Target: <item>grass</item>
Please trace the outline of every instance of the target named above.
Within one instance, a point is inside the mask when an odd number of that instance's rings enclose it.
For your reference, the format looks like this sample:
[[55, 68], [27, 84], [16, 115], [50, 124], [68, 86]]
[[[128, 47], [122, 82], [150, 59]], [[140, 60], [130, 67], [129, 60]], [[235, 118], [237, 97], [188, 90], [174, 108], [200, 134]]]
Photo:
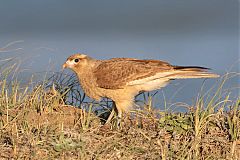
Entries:
[[[128, 114], [124, 115], [121, 129], [116, 129], [113, 122], [103, 127], [103, 122], [109, 113], [111, 102], [106, 99], [99, 103], [89, 100], [79, 89], [78, 82], [71, 76], [60, 74], [54, 74], [42, 82], [34, 83], [31, 79], [27, 85], [21, 85], [19, 80], [16, 79], [17, 68], [11, 58], [0, 65], [0, 159], [43, 159], [239, 159], [240, 155], [240, 99], [230, 100], [230, 92], [224, 93], [223, 86], [226, 80], [232, 76], [239, 76], [236, 74], [229, 74], [222, 77], [222, 82], [205, 92], [199, 94], [198, 98], [193, 105], [187, 106], [188, 110], [181, 113], [155, 109], [152, 103], [154, 96], [148, 93], [140, 95], [144, 101], [138, 105], [137, 109]], [[165, 103], [166, 109], [169, 105]]]

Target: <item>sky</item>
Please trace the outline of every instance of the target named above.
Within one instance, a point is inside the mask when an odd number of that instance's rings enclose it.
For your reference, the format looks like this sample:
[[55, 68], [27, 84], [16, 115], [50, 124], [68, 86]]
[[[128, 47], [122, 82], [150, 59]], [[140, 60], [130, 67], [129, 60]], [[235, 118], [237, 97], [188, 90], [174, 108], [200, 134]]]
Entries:
[[[9, 1], [0, 0], [0, 48], [12, 42], [17, 42], [7, 48], [7, 52], [0, 52], [0, 59], [12, 56], [16, 56], [20, 59], [22, 66], [30, 72], [43, 72], [47, 70], [60, 71], [61, 65], [69, 55], [78, 52], [84, 53], [98, 59], [106, 59], [114, 57], [131, 57], [143, 59], [159, 59], [167, 61], [175, 65], [198, 65], [208, 67], [213, 69], [212, 71], [222, 75], [228, 71], [239, 72], [239, 4], [239, 0], [203, 0], [199, 1], [189, 0], [127, 0], [118, 1], [108, 0], [75, 0], [71, 1], [55, 0], [48, 1], [44, 0], [39, 1], [27, 0], [23, 0], [19, 1], [15, 0]], [[176, 82], [166, 90], [167, 94], [173, 95], [173, 91], [181, 85], [192, 86], [183, 88], [178, 100], [188, 100], [193, 98], [203, 83], [203, 80], [188, 80], [185, 82]], [[235, 80], [232, 84], [239, 82], [239, 80]], [[210, 83], [215, 83], [209, 79]]]

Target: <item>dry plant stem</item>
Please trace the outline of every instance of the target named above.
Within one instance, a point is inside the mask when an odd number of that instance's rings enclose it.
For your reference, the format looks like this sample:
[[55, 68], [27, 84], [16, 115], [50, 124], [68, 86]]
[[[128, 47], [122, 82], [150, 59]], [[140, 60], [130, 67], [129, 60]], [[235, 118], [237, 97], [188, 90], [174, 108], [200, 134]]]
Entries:
[[7, 120], [6, 119], [8, 125], [9, 121], [9, 112], [8, 99], [8, 93], [6, 89], [5, 94], [6, 107], [7, 117], [6, 116]]
[[232, 143], [231, 152], [231, 160], [234, 160], [234, 154], [236, 150], [236, 141], [235, 139]]

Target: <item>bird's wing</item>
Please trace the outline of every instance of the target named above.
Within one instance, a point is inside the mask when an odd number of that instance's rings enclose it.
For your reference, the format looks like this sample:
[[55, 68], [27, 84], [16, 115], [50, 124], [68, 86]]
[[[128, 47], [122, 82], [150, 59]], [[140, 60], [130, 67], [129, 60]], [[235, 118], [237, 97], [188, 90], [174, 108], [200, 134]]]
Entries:
[[129, 58], [114, 58], [112, 59], [103, 61], [95, 68], [94, 73], [98, 87], [109, 89], [117, 89], [122, 88], [127, 85], [133, 85], [135, 84], [131, 82], [135, 82], [139, 80], [149, 78], [147, 77], [152, 77], [157, 73], [164, 72], [168, 72], [168, 71], [173, 69], [173, 66], [166, 62], [158, 60], [141, 60]]

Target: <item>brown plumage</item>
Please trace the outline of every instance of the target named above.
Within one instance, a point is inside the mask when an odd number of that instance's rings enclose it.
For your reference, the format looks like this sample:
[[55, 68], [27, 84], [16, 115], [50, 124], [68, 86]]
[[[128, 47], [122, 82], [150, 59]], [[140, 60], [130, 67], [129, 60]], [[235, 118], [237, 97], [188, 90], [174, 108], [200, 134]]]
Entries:
[[159, 89], [167, 85], [169, 81], [174, 79], [197, 78], [213, 78], [220, 77], [216, 74], [208, 72], [207, 68], [195, 66], [174, 66], [166, 62], [158, 60], [142, 60], [130, 58], [115, 58], [107, 60], [97, 60], [83, 54], [74, 54], [68, 58], [66, 62], [63, 64], [63, 68], [69, 68], [73, 70], [77, 75], [83, 90], [89, 97], [94, 99], [99, 100], [103, 97], [106, 97], [112, 99], [116, 107], [118, 112], [118, 116], [121, 117], [122, 112], [130, 109], [134, 102], [134, 98], [139, 92], [144, 91], [149, 91]]

